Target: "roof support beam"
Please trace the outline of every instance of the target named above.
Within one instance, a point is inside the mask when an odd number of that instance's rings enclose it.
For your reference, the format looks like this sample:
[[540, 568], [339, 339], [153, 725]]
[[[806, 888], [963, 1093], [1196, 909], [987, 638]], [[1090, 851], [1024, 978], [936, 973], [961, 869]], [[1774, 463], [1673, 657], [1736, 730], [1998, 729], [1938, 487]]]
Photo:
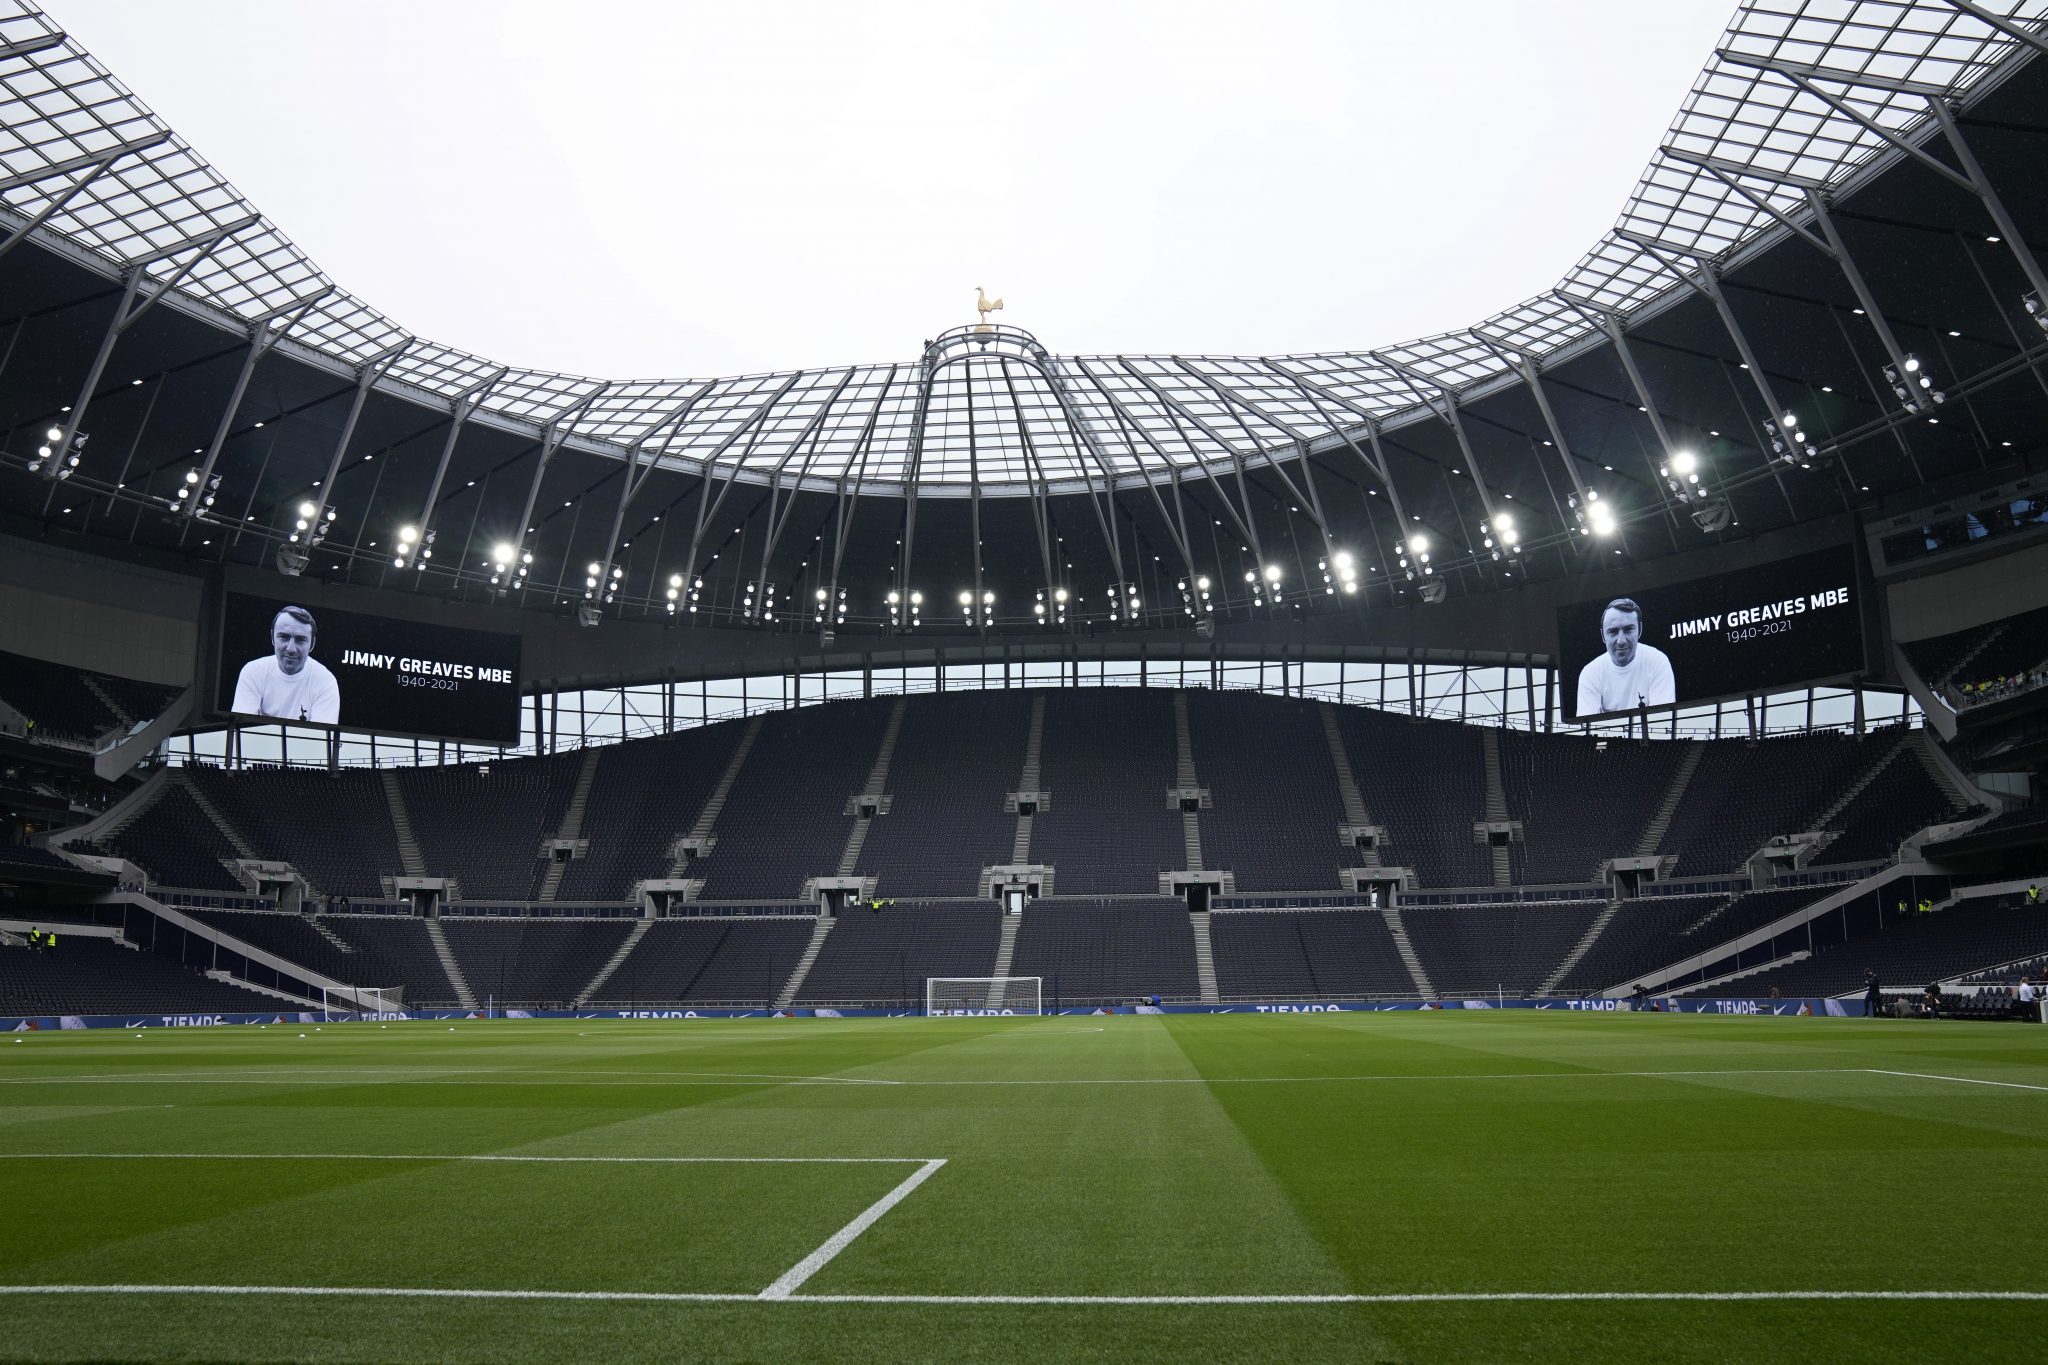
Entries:
[[1735, 346], [1745, 369], [1764, 404], [1764, 425], [1774, 436], [1779, 435], [1779, 424], [1786, 411], [1777, 398], [1763, 366], [1756, 356], [1729, 303], [1712, 261], [1697, 257], [1691, 257], [1697, 273], [1688, 273], [1674, 258], [1684, 256], [1646, 238], [1623, 231], [1616, 234], [1640, 248], [1671, 274], [1710, 302]]
[[[2003, 241], [2014, 254], [2034, 291], [2048, 302], [2048, 278], [1964, 138], [1949, 103], [1950, 91], [1940, 87], [1865, 74], [1853, 74], [1723, 50], [1716, 57], [1727, 63], [1769, 71], [1784, 78], [1945, 179], [1982, 200]], [[1921, 98], [1963, 168], [1957, 171], [1902, 135], [1877, 123], [1845, 98], [1818, 87], [1816, 79]], [[1949, 0], [1978, 19], [2038, 50], [2048, 51], [2048, 44], [2039, 34], [1992, 15], [1975, 4]], [[1824, 188], [1814, 183], [1745, 167], [1740, 173], [1799, 187], [1812, 203]], [[1666, 150], [1666, 154], [1705, 166], [1733, 184], [1728, 175], [1707, 160]], [[1776, 211], [1765, 204], [1766, 211], [1784, 221]]]
[[1831, 253], [1865, 313], [1867, 320], [1883, 346], [1901, 382], [1909, 382], [1906, 355], [1848, 250], [1829, 212], [1826, 199], [1817, 191], [1807, 190], [1807, 200], [1830, 246]]
[[[2048, 306], [2048, 278], [2025, 238], [2012, 219], [1965, 139], [1946, 100], [1941, 98], [1929, 98], [1929, 109], [1941, 126], [1974, 191], [1982, 200], [2004, 242], [2012, 252], [2027, 278], [2031, 287], [2044, 306]], [[2036, 35], [2033, 45], [2041, 47], [2041, 39]]]
[[311, 532], [320, 533], [347, 448], [371, 390], [378, 379], [407, 352], [416, 339], [408, 336], [392, 347], [367, 360], [358, 370], [354, 396], [322, 480], [319, 484], [314, 517], [307, 518]]
[[892, 366], [877, 388], [876, 398], [864, 425], [858, 444], [858, 466], [851, 477], [842, 476], [839, 482], [838, 500], [835, 509], [835, 541], [830, 580], [830, 596], [828, 603], [837, 616], [840, 575], [851, 521], [858, 504], [858, 489], [864, 477], [878, 428], [880, 415], [895, 380], [896, 367]]
[[[717, 515], [732, 487], [744, 462], [744, 457], [733, 462], [714, 499], [708, 493], [699, 499], [695, 524], [686, 562], [686, 571], [694, 577], [698, 572], [698, 557], [706, 524]], [[801, 376], [801, 372], [791, 374], [777, 390], [759, 405], [703, 459], [702, 468], [707, 488], [719, 456], [753, 428], [794, 385]], [[706, 382], [688, 401], [692, 406], [715, 386], [715, 382]], [[748, 448], [750, 452], [755, 438], [750, 436]]]
[[[1301, 442], [1287, 423], [1265, 412], [1252, 402], [1233, 392], [1212, 377], [1193, 369], [1182, 358], [1174, 356], [1174, 363], [1217, 395], [1252, 447], [1263, 455], [1267, 465], [1286, 487], [1297, 503], [1314, 505], [1315, 500], [1303, 492], [1286, 472], [1283, 462], [1275, 458], [1238, 413], [1241, 408], [1288, 433], [1297, 452], [1303, 452]], [[1316, 512], [1318, 528], [1327, 540], [1328, 528], [1320, 520], [1320, 513]]]
[[[1056, 574], [1047, 485], [1042, 458], [1038, 453], [1009, 362], [1004, 359], [1001, 369], [1027, 465], [1026, 488], [1032, 503], [1033, 523], [1041, 554], [1042, 571], [1041, 588], [1047, 592], [1055, 592], [1061, 583]], [[1046, 605], [1046, 617], [1039, 623], [1048, 625], [1054, 619], [1052, 605]]]
[[[1407, 518], [1380, 445], [1377, 420], [1370, 412], [1332, 394], [1291, 371], [1265, 361], [1267, 366], [1293, 383], [1308, 399], [1334, 431], [1385, 490], [1399, 524], [1405, 528]], [[1324, 399], [1349, 409], [1366, 429], [1372, 453], [1360, 447], [1349, 426], [1332, 418], [1324, 407]]]
[[610, 384], [606, 383], [552, 415], [543, 431], [537, 462], [530, 482], [512, 543], [512, 559], [505, 567], [508, 575], [515, 581], [524, 579], [523, 566], [527, 560], [526, 538], [531, 532], [531, 522], [544, 476], [553, 458], [577, 421], [608, 391]]
[[1561, 460], [1582, 507], [1586, 505], [1588, 490], [1581, 476], [1564, 434], [1541, 382], [1539, 369], [1529, 357], [1508, 347], [1505, 343], [1475, 328], [1473, 333], [1517, 370], [1534, 402], [1550, 436], [1550, 442]]
[[31, 184], [82, 171], [88, 171], [87, 181], [104, 173], [111, 164], [127, 156], [138, 154], [171, 141], [171, 133], [163, 131], [49, 164], [43, 167], [0, 178], [0, 193], [8, 193]]
[[[1044, 377], [1070, 427], [1080, 435], [1082, 445], [1101, 476], [1102, 488], [1099, 503], [1094, 478], [1083, 464], [1081, 471], [1089, 502], [1110, 554], [1112, 569], [1118, 583], [1125, 581], [1120, 539], [1115, 522], [1115, 475], [1100, 445], [1092, 424], [1074, 399], [1065, 378], [1042, 352], [1036, 352], [1038, 372]], [[1082, 365], [1082, 373], [1095, 377]]]
[[[401, 553], [411, 556], [415, 570], [423, 570], [426, 560], [431, 557], [430, 537], [434, 531], [432, 519], [452, 456], [467, 418], [495, 384], [508, 372], [506, 367], [500, 367], [452, 399], [450, 426], [439, 455], [415, 526], [416, 541]], [[457, 571], [463, 566], [458, 558]]]
[[[768, 580], [772, 555], [784, 532], [793, 510], [797, 489], [792, 489], [786, 501], [780, 497], [783, 472], [796, 451], [809, 443], [811, 452], [797, 476], [798, 486], [815, 455], [816, 447], [825, 419], [834, 409], [838, 399], [852, 381], [857, 370], [849, 366], [829, 396], [791, 443], [771, 473], [767, 525], [761, 560], [760, 581], [765, 589]], [[783, 511], [778, 519], [777, 510], [779, 500]]]
[[1968, 192], [1978, 192], [1970, 180], [1903, 136], [1877, 122], [1844, 97], [1821, 89], [1815, 79], [1937, 100], [1948, 94], [1945, 89], [1921, 83], [1891, 80], [1873, 75], [1858, 75], [1738, 53], [1720, 48], [1715, 55], [1723, 63], [1772, 72], [1823, 102], [1886, 143]]
[[[1496, 537], [1501, 529], [1497, 525], [1500, 516], [1490, 495], [1482, 469], [1459, 414], [1455, 393], [1420, 372], [1375, 351], [1373, 358], [1392, 372], [1401, 376], [1420, 401], [1448, 425], [1469, 468], [1485, 514], [1487, 535]], [[1442, 408], [1421, 388], [1427, 383], [1441, 396]]]
[[61, 31], [36, 36], [0, 46], [0, 61], [26, 57], [61, 46], [67, 39], [67, 35]]
[[0, 243], [1, 258], [71, 203], [76, 197], [120, 159], [168, 142], [170, 134], [164, 133], [125, 143], [101, 153], [75, 158], [32, 172], [0, 180], [0, 194], [61, 175], [76, 173], [76, 178], [60, 193], [50, 198], [37, 213]]
[[1208, 464], [1197, 460], [1196, 467], [1211, 483], [1237, 527], [1249, 542], [1252, 553], [1263, 566], [1265, 559], [1263, 547], [1257, 532], [1241, 453], [1235, 444], [1223, 436], [1165, 392], [1123, 358], [1116, 359], [1119, 367], [1143, 384], [1168, 411], [1168, 415], [1183, 443], [1191, 452], [1196, 448], [1180, 429], [1180, 420], [1184, 419], [1228, 453], [1243, 509], [1235, 506]]
[[[117, 340], [223, 242], [261, 220], [253, 214], [132, 260], [127, 266], [123, 293], [65, 422], [60, 427], [60, 438], [49, 443], [53, 455], [44, 459], [41, 473], [50, 481], [69, 476], [73, 445]], [[191, 250], [197, 253], [169, 277], [154, 284], [145, 295], [142, 287], [148, 278], [145, 266]]]
[[[1557, 291], [1554, 295], [1591, 320], [1605, 332], [1638, 400], [1639, 405], [1647, 415], [1665, 460], [1669, 460], [1678, 449], [1646, 384], [1618, 318], [1588, 302]], [[1674, 527], [1678, 524], [1671, 509], [1663, 477], [1654, 460], [1649, 459], [1646, 450], [1645, 454], [1651, 486], [1657, 489], [1660, 502]]]
[[1737, 194], [1801, 239], [1824, 254], [1832, 255], [1832, 249], [1808, 228], [1796, 221], [1769, 200], [1742, 183], [1737, 177], [1750, 176], [1798, 190], [1826, 188], [1822, 184], [1805, 178], [1766, 172], [1752, 167], [1665, 147], [1660, 152], [1667, 159], [1705, 169]]
[[2041, 53], [2048, 53], [2048, 38], [2044, 38], [2039, 32], [2024, 26], [2014, 20], [1995, 14], [1972, 0], [1948, 0], [1954, 7], [1972, 16], [1995, 30], [2028, 46]]
[[269, 318], [257, 321], [250, 329], [250, 345], [205, 454], [194, 491], [187, 499], [183, 512], [188, 517], [199, 516], [205, 490], [258, 362], [305, 317], [310, 310], [333, 291], [331, 286], [294, 305], [290, 316], [282, 325], [272, 326]]

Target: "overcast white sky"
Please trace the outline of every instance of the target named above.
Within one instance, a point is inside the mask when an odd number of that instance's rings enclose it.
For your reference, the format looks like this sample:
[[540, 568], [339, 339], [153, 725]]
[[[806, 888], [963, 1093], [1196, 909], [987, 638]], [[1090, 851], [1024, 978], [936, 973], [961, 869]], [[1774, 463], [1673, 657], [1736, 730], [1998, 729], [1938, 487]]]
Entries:
[[914, 357], [923, 338], [973, 320], [976, 285], [1009, 302], [996, 320], [1028, 328], [1055, 352], [1279, 353], [1367, 348], [1459, 327], [1549, 287], [1612, 222], [1733, 11], [1733, 0], [1472, 0], [1451, 4], [1300, 0], [978, 3], [538, 3], [534, 0], [45, 0], [51, 13], [340, 283], [414, 333], [510, 364], [608, 377], [697, 376]]

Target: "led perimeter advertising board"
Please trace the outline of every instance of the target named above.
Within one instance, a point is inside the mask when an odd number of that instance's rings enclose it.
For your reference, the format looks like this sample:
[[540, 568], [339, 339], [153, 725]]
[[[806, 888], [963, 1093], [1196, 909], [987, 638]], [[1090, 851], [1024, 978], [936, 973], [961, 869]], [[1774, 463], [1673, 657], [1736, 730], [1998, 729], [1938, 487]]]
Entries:
[[435, 625], [327, 608], [312, 610], [286, 599], [229, 593], [225, 601], [216, 709], [240, 719], [436, 737], [492, 744], [515, 744], [519, 738], [519, 638], [515, 635]]
[[1556, 612], [1563, 712], [1569, 720], [1755, 692], [1858, 671], [1864, 662], [1854, 548], [1844, 545], [1696, 580], [1564, 605]]

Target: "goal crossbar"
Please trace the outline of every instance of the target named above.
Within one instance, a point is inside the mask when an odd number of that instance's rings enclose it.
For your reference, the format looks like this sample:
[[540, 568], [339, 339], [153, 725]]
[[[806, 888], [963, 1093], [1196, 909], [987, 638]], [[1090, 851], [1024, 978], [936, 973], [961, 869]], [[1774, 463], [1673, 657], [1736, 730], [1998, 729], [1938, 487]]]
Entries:
[[927, 978], [925, 1012], [929, 1016], [1042, 1015], [1042, 978], [1037, 976], [1012, 976]]

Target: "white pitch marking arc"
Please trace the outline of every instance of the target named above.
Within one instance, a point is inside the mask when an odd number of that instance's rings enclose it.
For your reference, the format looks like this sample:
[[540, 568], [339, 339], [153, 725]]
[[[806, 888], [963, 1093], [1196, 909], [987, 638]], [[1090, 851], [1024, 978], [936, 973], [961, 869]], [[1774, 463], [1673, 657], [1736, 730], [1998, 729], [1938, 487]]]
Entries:
[[1947, 1302], [2048, 1302], [2048, 1291], [1954, 1290], [1616, 1291], [1503, 1291], [1329, 1294], [1157, 1295], [1068, 1295], [796, 1294], [780, 1295], [704, 1292], [531, 1290], [363, 1286], [71, 1284], [0, 1284], [0, 1296], [162, 1296], [390, 1298], [675, 1304], [736, 1303], [801, 1305], [1068, 1306], [1279, 1306], [1617, 1302], [1621, 1303], [1942, 1301]]

